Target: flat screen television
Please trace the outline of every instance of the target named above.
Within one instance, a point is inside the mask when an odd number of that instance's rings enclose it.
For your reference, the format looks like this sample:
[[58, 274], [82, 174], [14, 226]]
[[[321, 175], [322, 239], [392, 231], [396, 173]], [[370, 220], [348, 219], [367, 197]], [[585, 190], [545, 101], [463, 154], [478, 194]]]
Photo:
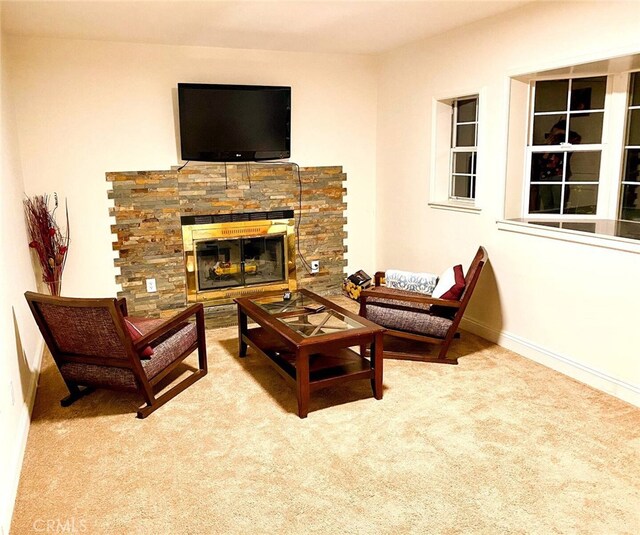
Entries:
[[229, 85], [178, 83], [179, 118], [182, 160], [216, 162], [272, 160], [290, 157], [291, 88], [279, 86]]

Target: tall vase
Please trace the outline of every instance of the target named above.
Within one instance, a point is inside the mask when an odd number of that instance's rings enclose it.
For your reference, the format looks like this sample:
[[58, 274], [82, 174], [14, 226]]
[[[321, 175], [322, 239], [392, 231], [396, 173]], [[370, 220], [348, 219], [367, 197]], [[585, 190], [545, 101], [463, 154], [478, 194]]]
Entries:
[[46, 283], [52, 296], [60, 296], [61, 288], [61, 280], [59, 279], [58, 279], [50, 281], [46, 281]]
[[62, 274], [59, 269], [55, 269], [53, 273], [48, 276], [43, 275], [43, 280], [47, 286], [51, 295], [54, 296], [60, 296], [61, 292], [61, 286]]

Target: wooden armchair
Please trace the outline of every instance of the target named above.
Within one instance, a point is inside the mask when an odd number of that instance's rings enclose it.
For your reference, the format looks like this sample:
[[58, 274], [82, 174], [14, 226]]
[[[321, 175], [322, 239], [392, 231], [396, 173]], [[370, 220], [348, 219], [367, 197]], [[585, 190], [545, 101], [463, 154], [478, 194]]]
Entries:
[[[394, 351], [393, 346], [385, 341], [384, 357], [457, 364], [457, 358], [447, 358], [447, 353], [453, 339], [456, 335], [458, 327], [484, 265], [488, 257], [485, 248], [480, 246], [464, 278], [464, 289], [459, 299], [447, 299], [437, 298], [418, 292], [386, 287], [382, 285], [385, 273], [381, 272], [375, 273], [374, 286], [363, 291], [360, 297], [360, 315], [386, 328], [385, 335], [404, 340], [404, 349]], [[412, 346], [416, 342], [423, 342], [441, 345], [438, 356], [416, 353]]]
[[[207, 374], [207, 363], [203, 305], [196, 304], [166, 320], [161, 319], [127, 317], [126, 299], [101, 298], [97, 299], [55, 297], [26, 291], [25, 296], [39, 328], [70, 393], [61, 403], [65, 407], [99, 387], [140, 393], [146, 404], [137, 411], [138, 418], [144, 418], [202, 377]], [[200, 368], [156, 398], [154, 390], [158, 383], [197, 348]], [[195, 315], [195, 323], [186, 321]]]

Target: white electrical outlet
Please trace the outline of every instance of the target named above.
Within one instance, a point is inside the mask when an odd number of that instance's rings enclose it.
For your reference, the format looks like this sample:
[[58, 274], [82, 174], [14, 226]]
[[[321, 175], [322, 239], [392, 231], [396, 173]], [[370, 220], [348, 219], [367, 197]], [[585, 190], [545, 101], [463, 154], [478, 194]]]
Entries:
[[156, 280], [157, 279], [154, 278], [150, 279], [146, 279], [146, 286], [147, 292], [156, 292], [157, 290], [156, 284]]
[[319, 261], [315, 260], [317, 261], [311, 261], [311, 273], [319, 273], [320, 269], [320, 265]]

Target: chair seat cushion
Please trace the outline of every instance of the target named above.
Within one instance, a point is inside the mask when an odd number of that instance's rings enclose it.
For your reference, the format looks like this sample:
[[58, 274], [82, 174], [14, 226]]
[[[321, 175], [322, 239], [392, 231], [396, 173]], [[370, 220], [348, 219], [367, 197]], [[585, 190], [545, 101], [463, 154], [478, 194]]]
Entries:
[[[367, 302], [366, 309], [366, 315], [368, 319], [385, 328], [438, 338], [444, 338], [453, 322], [451, 319], [432, 315], [425, 309], [413, 308], [406, 307], [402, 308], [393, 307], [386, 304], [376, 304]], [[406, 305], [406, 301], [402, 304]]]
[[197, 343], [197, 329], [195, 323], [184, 323], [152, 343], [154, 349], [154, 353], [151, 359], [142, 362], [144, 370], [150, 380], [163, 370], [175, 360], [190, 347]]
[[[190, 347], [194, 346], [197, 342], [197, 331], [195, 323], [183, 323], [162, 337], [152, 342], [153, 354], [149, 359], [141, 361], [145, 373], [148, 379], [152, 379], [168, 366], [176, 360]], [[65, 379], [80, 384], [91, 384], [136, 389], [135, 376], [130, 369], [117, 367], [75, 363], [67, 363], [60, 366], [60, 371]], [[161, 324], [164, 320], [151, 320], [156, 322], [156, 326]]]

